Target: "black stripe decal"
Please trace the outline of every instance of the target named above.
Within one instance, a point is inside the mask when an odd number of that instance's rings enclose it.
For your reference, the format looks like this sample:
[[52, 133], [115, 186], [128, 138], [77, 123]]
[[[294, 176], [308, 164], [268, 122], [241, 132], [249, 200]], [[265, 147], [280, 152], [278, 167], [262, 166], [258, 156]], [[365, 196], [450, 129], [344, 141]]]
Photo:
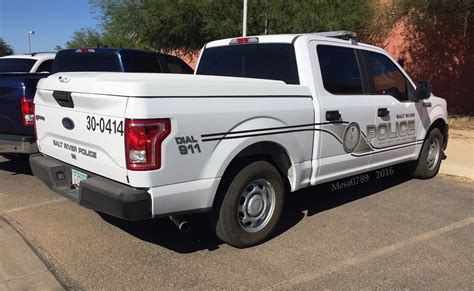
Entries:
[[[332, 132], [328, 130], [322, 129], [310, 128], [312, 129], [295, 129], [291, 130], [281, 131], [262, 133], [258, 133], [258, 131], [276, 130], [280, 129], [295, 128], [309, 126], [331, 124], [345, 124], [349, 122], [341, 121], [339, 122], [331, 122], [312, 124], [300, 125], [284, 127], [269, 128], [265, 129], [249, 130], [233, 132], [216, 134], [208, 134], [200, 136], [202, 137], [209, 137], [211, 138], [203, 138], [201, 142], [205, 142], [221, 140], [232, 139], [261, 136], [290, 133], [294, 132], [315, 131], [323, 132], [328, 134], [334, 137], [338, 142], [342, 144], [342, 141]], [[365, 153], [361, 154], [357, 154], [353, 153], [351, 155], [355, 157], [361, 157], [373, 154], [375, 154], [417, 145], [424, 142], [424, 140], [418, 140], [412, 142], [396, 145], [377, 151], [372, 151]], [[225, 135], [241, 133], [253, 133], [253, 134], [242, 135], [234, 136], [226, 136], [222, 137], [221, 135]], [[213, 136], [220, 136], [218, 137], [212, 137]]]
[[245, 133], [258, 132], [263, 131], [276, 130], [287, 129], [304, 127], [311, 126], [315, 126], [333, 124], [347, 124], [350, 122], [342, 121], [336, 121], [332, 122], [316, 123], [290, 126], [277, 127], [246, 130], [230, 132], [213, 133], [209, 134], [205, 134], [201, 135], [201, 138], [211, 137], [216, 136], [231, 135]]
[[341, 143], [343, 142], [336, 136], [336, 135], [329, 131], [322, 129], [316, 129], [312, 128], [310, 129], [298, 129], [294, 130], [282, 131], [266, 133], [260, 133], [244, 135], [235, 136], [223, 137], [210, 138], [206, 139], [202, 139], [203, 142], [221, 140], [233, 139], [240, 138], [251, 137], [262, 136], [280, 134], [290, 133], [294, 132], [315, 131], [323, 132], [327, 133], [331, 135], [335, 138]]
[[271, 135], [282, 134], [296, 132], [311, 131], [315, 131], [314, 127], [309, 129], [299, 129], [284, 131], [273, 132], [267, 133], [258, 133], [245, 135], [233, 136], [222, 137], [218, 137], [203, 139], [201, 140], [204, 142], [212, 141], [221, 140], [233, 139], [251, 137], [262, 136]]

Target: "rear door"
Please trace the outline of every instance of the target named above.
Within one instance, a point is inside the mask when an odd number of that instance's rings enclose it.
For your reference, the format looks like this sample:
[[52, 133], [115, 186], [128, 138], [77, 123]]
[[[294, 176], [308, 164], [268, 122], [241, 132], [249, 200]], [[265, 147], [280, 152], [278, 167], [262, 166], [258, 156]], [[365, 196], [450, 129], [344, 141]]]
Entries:
[[[125, 158], [124, 131], [124, 115], [128, 97], [80, 93], [70, 89], [84, 87], [94, 81], [92, 77], [88, 78], [85, 72], [84, 77], [74, 76], [69, 78], [67, 84], [60, 82], [59, 78], [65, 79], [63, 75], [49, 77], [43, 86], [36, 91], [35, 103], [38, 145], [40, 152], [74, 166], [123, 183], [127, 183], [127, 174]], [[45, 89], [46, 88], [62, 88], [56, 91]]]
[[313, 64], [318, 97], [314, 100], [316, 108], [320, 108], [321, 118], [316, 124], [315, 128], [319, 138], [314, 145], [314, 160], [318, 162], [317, 169], [313, 174], [312, 183], [317, 184], [367, 171], [371, 157], [371, 147], [366, 143], [367, 126], [375, 123], [374, 113], [378, 99], [370, 94], [370, 89], [364, 77], [364, 70], [359, 51], [352, 46], [333, 42], [313, 41], [310, 46], [313, 55], [317, 57], [313, 58]]

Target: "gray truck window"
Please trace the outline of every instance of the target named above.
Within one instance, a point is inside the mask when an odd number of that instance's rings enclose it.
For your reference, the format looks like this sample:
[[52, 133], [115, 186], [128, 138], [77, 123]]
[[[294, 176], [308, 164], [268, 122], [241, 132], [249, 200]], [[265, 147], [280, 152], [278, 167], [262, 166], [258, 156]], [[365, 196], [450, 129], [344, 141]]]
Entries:
[[164, 57], [166, 64], [168, 68], [168, 72], [171, 73], [189, 74], [193, 74], [194, 72], [192, 68], [183, 61], [180, 58], [169, 55], [165, 55]]
[[[401, 101], [405, 101], [409, 100], [409, 96], [413, 90], [413, 89], [403, 74], [393, 62], [385, 55], [368, 51], [364, 51], [367, 63], [369, 81], [372, 87], [373, 94], [380, 95], [390, 95]], [[407, 91], [407, 85], [409, 86]]]
[[160, 65], [159, 60], [157, 54], [130, 54], [122, 57], [122, 61], [124, 66], [124, 70], [127, 72], [146, 73], [160, 73], [163, 71]]
[[12, 58], [6, 58], [4, 59], [0, 59], [0, 72], [30, 72], [31, 69], [36, 62], [37, 61], [32, 59]]
[[86, 53], [63, 53], [59, 52], [56, 56], [55, 60], [53, 64], [53, 73], [59, 72], [94, 71], [102, 72], [103, 71], [118, 72], [122, 71], [116, 55], [114, 54]]
[[42, 62], [36, 71], [39, 72], [51, 72], [53, 63], [53, 60], [46, 60]]
[[318, 45], [317, 50], [324, 87], [330, 93], [338, 95], [363, 94], [362, 80], [360, 67], [358, 63], [355, 50], [350, 48], [324, 45]]
[[294, 49], [291, 44], [247, 44], [243, 45], [232, 45], [205, 49], [202, 56], [197, 72], [198, 75], [210, 75], [240, 77], [256, 78], [263, 79], [280, 80], [290, 84], [299, 84], [299, 80]]

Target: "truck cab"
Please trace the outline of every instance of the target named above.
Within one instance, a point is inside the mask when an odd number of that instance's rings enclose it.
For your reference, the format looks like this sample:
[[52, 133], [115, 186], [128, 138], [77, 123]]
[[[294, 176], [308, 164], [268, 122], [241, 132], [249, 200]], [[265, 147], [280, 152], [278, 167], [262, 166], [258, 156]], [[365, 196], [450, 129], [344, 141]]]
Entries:
[[43, 52], [36, 52], [36, 53], [20, 55], [12, 55], [8, 56], [0, 57], [0, 74], [7, 73], [50, 73], [52, 66], [56, 53]]
[[[444, 137], [443, 149], [447, 146], [447, 116], [445, 100], [426, 93], [428, 85], [425, 81], [415, 84], [404, 70], [387, 52], [380, 48], [357, 42], [355, 33], [346, 31], [295, 35], [264, 36], [219, 40], [205, 45], [196, 73], [204, 75], [218, 75], [259, 78], [281, 80], [288, 84], [305, 86], [311, 91], [315, 117], [315, 123], [322, 126], [320, 130], [315, 132], [312, 153], [313, 169], [309, 185], [314, 185], [385, 166], [417, 159], [427, 132], [435, 122], [439, 127]], [[298, 185], [298, 189], [306, 185]]]
[[211, 226], [222, 240], [237, 247], [248, 247], [262, 242], [269, 238], [281, 215], [286, 192], [365, 173], [370, 170], [408, 162], [415, 177], [425, 179], [437, 175], [447, 141], [447, 110], [445, 100], [432, 95], [428, 82], [414, 83], [392, 57], [382, 49], [357, 42], [353, 34], [345, 32], [256, 36], [219, 40], [206, 44], [202, 51], [195, 75], [95, 73], [57, 73], [40, 82], [35, 98], [38, 144], [41, 154], [30, 157], [32, 172], [54, 191], [88, 208], [128, 220], [139, 220], [167, 216], [180, 227], [184, 224], [182, 213], [206, 212], [210, 215]]

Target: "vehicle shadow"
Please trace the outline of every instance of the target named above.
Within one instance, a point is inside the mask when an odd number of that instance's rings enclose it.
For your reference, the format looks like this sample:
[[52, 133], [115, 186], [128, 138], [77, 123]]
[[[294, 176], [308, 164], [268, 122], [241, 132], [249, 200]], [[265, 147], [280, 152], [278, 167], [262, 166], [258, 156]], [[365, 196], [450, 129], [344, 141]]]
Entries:
[[[376, 171], [367, 173], [370, 177], [368, 182], [356, 185], [339, 188], [335, 183], [328, 183], [309, 188], [287, 195], [285, 209], [279, 224], [272, 237], [273, 238], [282, 234], [296, 225], [306, 216], [312, 216], [319, 213], [374, 194], [406, 182], [413, 178], [406, 174], [405, 166], [393, 166], [395, 174], [378, 179]], [[193, 228], [187, 233], [180, 232], [168, 218], [164, 218], [134, 222], [129, 222], [100, 213], [99, 214], [105, 221], [144, 241], [155, 244], [176, 252], [185, 254], [203, 250], [215, 251], [223, 242], [211, 231], [206, 214], [185, 216]], [[348, 177], [335, 182], [341, 183], [349, 181], [354, 177]]]
[[12, 173], [12, 175], [24, 174], [27, 175], [33, 175], [29, 164], [28, 156], [22, 156], [20, 157], [14, 158], [10, 160], [3, 157], [0, 157], [0, 170]]

